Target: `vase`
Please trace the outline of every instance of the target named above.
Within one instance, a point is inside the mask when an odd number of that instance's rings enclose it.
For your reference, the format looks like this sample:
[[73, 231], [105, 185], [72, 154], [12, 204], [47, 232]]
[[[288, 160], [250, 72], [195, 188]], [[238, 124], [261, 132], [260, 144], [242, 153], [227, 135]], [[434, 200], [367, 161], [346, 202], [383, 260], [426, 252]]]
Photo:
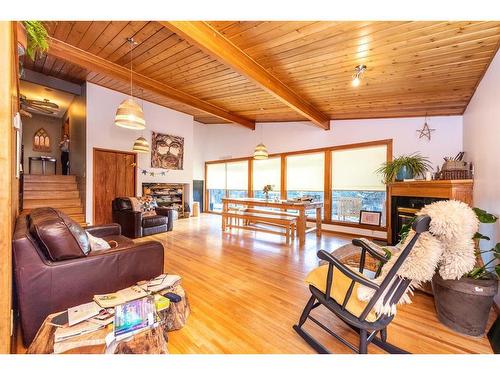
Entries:
[[413, 179], [414, 175], [412, 170], [405, 166], [402, 166], [398, 171], [396, 175], [396, 181], [402, 181], [406, 179]]
[[265, 194], [265, 200], [269, 200], [269, 194], [267, 191]]

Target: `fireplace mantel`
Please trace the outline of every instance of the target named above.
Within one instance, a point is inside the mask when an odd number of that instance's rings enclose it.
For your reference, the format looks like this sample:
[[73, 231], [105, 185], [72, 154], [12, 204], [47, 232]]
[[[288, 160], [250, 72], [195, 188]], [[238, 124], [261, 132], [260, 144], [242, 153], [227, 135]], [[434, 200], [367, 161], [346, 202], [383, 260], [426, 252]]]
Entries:
[[406, 197], [429, 198], [452, 199], [462, 201], [472, 206], [473, 179], [469, 180], [443, 180], [395, 182], [388, 185], [388, 202], [387, 229], [388, 243], [392, 243], [392, 227], [391, 223], [392, 203], [393, 197]]

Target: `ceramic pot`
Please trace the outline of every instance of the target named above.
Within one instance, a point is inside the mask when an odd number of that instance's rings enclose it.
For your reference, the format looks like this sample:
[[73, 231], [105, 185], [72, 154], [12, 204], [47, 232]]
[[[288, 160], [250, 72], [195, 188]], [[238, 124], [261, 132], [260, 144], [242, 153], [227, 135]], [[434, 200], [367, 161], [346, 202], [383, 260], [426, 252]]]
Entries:
[[396, 181], [402, 181], [405, 179], [413, 179], [414, 176], [413, 171], [405, 166], [402, 166], [399, 170], [396, 175]]
[[498, 290], [498, 280], [494, 279], [488, 280], [479, 280], [463, 277], [458, 280], [444, 280], [437, 272], [432, 279], [432, 287], [434, 294], [434, 300], [437, 313], [439, 319], [443, 324], [460, 333], [472, 336], [480, 336], [484, 335], [487, 322], [489, 317], [489, 313], [492, 306], [494, 297]]

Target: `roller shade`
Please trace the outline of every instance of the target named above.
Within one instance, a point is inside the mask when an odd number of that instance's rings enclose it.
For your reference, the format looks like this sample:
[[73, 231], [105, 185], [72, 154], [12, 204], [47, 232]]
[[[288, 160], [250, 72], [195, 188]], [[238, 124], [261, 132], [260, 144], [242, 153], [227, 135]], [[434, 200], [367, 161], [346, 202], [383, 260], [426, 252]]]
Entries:
[[386, 187], [382, 182], [382, 176], [375, 172], [387, 159], [387, 149], [386, 145], [360, 148], [332, 151], [332, 190], [352, 190], [385, 191]]
[[288, 156], [286, 159], [286, 168], [287, 190], [306, 191], [324, 191], [324, 152]]
[[242, 161], [240, 162], [230, 162], [226, 164], [226, 181], [228, 190], [241, 190], [248, 191], [248, 161]]
[[253, 189], [254, 191], [263, 189], [265, 185], [272, 185], [274, 191], [280, 191], [281, 186], [281, 158], [271, 158], [263, 160], [253, 160]]
[[207, 189], [226, 189], [226, 166], [224, 162], [219, 164], [207, 164], [207, 174], [206, 179]]

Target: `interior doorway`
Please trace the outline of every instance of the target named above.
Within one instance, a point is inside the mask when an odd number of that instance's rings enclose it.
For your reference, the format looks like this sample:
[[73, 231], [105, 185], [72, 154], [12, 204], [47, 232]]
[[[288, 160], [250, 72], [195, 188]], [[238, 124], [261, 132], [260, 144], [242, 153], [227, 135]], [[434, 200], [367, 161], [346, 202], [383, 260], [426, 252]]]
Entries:
[[98, 225], [112, 223], [112, 201], [117, 197], [131, 197], [136, 196], [136, 154], [131, 152], [119, 151], [94, 148], [93, 153], [93, 199], [94, 203], [93, 212], [93, 224]]

